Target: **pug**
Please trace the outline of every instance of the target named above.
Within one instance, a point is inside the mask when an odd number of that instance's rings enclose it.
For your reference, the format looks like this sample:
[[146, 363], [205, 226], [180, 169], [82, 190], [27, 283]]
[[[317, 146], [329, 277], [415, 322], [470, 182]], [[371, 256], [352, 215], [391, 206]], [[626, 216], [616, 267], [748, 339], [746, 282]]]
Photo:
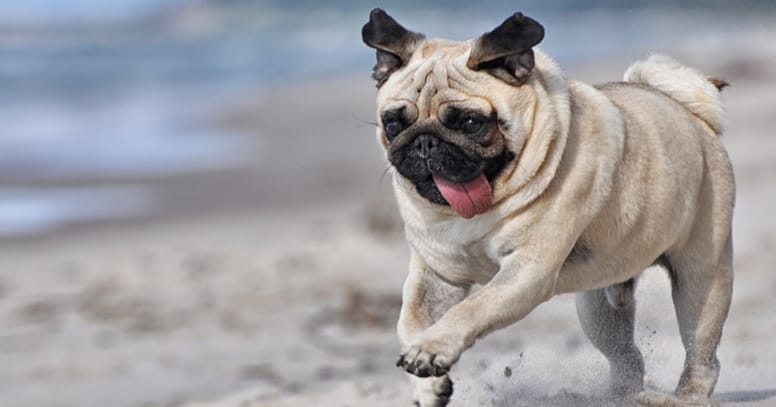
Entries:
[[[621, 81], [592, 86], [567, 78], [555, 62], [537, 47], [545, 32], [538, 22], [518, 12], [478, 39], [461, 42], [429, 38], [404, 28], [381, 9], [374, 9], [362, 31], [363, 42], [376, 50], [378, 136], [393, 170], [393, 187], [411, 251], [397, 331], [402, 349], [397, 365], [409, 374], [415, 406], [445, 406], [453, 393], [448, 373], [464, 351], [486, 334], [519, 321], [538, 305], [559, 294], [576, 292], [576, 307], [584, 333], [609, 361], [612, 391], [646, 405], [707, 405], [721, 369], [716, 353], [731, 300], [733, 282], [731, 229], [734, 201], [734, 179], [730, 161], [720, 141], [725, 117], [720, 97], [723, 81], [712, 79], [665, 56], [656, 55], [630, 66]], [[686, 360], [674, 394], [644, 389], [644, 360], [634, 341], [635, 285], [641, 271], [656, 263], [668, 272]]]

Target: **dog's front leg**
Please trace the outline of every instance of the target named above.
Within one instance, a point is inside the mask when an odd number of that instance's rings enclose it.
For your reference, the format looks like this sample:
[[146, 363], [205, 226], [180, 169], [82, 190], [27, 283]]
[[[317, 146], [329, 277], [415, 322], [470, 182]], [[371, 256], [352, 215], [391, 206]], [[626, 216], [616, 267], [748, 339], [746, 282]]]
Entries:
[[413, 253], [410, 263], [410, 271], [404, 285], [402, 306], [398, 323], [398, 334], [401, 344], [403, 353], [397, 365], [407, 371], [411, 383], [413, 400], [417, 406], [426, 407], [441, 407], [446, 405], [452, 394], [452, 383], [448, 376], [439, 370], [432, 372], [428, 367], [408, 363], [406, 353], [422, 332], [438, 320], [449, 308], [463, 299], [468, 291], [468, 287], [453, 285], [441, 279], [433, 271], [428, 268], [418, 256]]
[[480, 290], [453, 306], [435, 323], [413, 339], [406, 351], [402, 356], [404, 365], [414, 367], [408, 372], [417, 374], [444, 375], [459, 358], [462, 352], [473, 344], [476, 339], [494, 330], [504, 327], [521, 319], [537, 306], [551, 297], [560, 264], [543, 265], [530, 259], [519, 258], [515, 253], [502, 261], [500, 270], [493, 279]]

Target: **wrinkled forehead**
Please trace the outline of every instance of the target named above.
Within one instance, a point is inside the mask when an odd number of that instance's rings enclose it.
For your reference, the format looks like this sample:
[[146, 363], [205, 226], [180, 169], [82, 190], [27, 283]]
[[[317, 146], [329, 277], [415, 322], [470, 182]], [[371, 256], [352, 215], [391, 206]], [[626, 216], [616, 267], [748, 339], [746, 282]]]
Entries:
[[426, 113], [432, 115], [445, 103], [462, 103], [480, 105], [480, 110], [489, 110], [488, 102], [473, 100], [476, 79], [484, 73], [470, 70], [466, 65], [472, 42], [457, 42], [446, 40], [427, 40], [416, 50], [406, 67], [393, 74], [386, 86], [381, 89], [379, 97], [385, 106], [406, 103], [414, 105], [420, 114]]
[[428, 60], [432, 59], [436, 60], [451, 61], [457, 58], [464, 58], [464, 64], [471, 47], [471, 41], [462, 42], [440, 39], [431, 39], [423, 42], [416, 51], [413, 59], [421, 58]]

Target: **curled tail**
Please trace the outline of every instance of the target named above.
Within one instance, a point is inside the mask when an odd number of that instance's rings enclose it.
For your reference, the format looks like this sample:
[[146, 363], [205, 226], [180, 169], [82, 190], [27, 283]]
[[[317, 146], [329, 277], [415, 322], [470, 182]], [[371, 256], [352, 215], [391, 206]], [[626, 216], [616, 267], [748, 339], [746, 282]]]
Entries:
[[726, 119], [723, 105], [720, 96], [721, 89], [728, 85], [725, 81], [715, 78], [708, 78], [698, 70], [683, 65], [668, 56], [660, 55], [653, 55], [646, 59], [635, 63], [628, 68], [624, 75], [624, 81], [632, 83], [639, 83], [648, 85], [666, 94], [683, 105], [687, 109], [707, 124], [717, 135], [721, 135]]

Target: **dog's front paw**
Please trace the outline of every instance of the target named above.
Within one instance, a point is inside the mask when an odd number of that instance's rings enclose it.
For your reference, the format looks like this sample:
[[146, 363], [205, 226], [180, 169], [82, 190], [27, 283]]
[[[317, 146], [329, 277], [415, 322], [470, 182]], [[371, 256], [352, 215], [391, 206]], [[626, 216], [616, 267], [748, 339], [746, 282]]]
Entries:
[[440, 377], [444, 375], [448, 372], [451, 365], [438, 359], [436, 354], [432, 354], [412, 347], [407, 353], [402, 354], [397, 362], [397, 366], [403, 369], [407, 372], [421, 378], [432, 377]]
[[450, 369], [453, 364], [457, 361], [464, 347], [460, 344], [453, 340], [447, 339], [428, 339], [423, 336], [408, 348], [401, 354], [397, 362], [397, 366], [414, 375], [423, 378], [431, 376], [438, 377], [445, 375]]
[[419, 407], [444, 407], [448, 405], [453, 393], [453, 384], [448, 376], [424, 378], [422, 379], [410, 375], [412, 386], [412, 395], [414, 406]]

